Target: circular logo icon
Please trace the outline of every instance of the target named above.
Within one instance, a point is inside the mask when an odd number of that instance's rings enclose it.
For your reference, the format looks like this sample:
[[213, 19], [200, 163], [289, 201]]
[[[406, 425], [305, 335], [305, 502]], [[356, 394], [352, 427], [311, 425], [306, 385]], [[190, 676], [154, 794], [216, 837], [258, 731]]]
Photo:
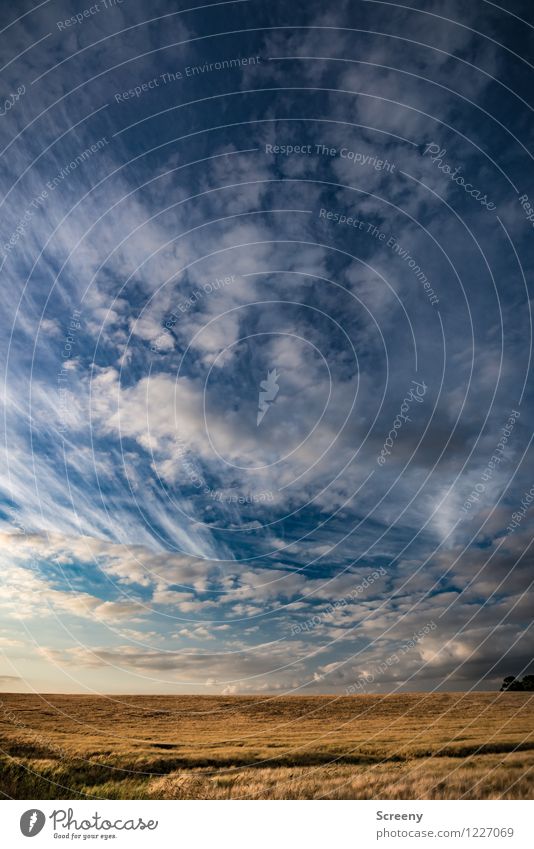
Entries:
[[20, 819], [20, 828], [23, 835], [27, 837], [32, 837], [40, 833], [44, 826], [46, 821], [45, 813], [37, 809], [30, 809], [23, 813]]

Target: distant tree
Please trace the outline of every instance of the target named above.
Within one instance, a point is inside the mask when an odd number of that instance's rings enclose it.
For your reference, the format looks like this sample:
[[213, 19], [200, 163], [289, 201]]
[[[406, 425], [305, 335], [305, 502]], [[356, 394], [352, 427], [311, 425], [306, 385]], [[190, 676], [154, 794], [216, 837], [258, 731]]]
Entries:
[[525, 675], [522, 680], [513, 676], [509, 676], [505, 677], [501, 686], [500, 691], [527, 691], [531, 692], [534, 691], [534, 675]]

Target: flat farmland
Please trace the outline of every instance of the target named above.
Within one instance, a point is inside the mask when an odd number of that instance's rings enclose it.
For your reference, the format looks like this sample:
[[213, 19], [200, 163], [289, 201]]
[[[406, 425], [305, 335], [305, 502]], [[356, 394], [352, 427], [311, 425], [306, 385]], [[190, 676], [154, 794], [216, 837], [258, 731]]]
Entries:
[[449, 799], [532, 798], [534, 794], [534, 697], [533, 693], [464, 693], [296, 697], [154, 696], [0, 695], [0, 790], [4, 798], [33, 799], [104, 798], [209, 799]]

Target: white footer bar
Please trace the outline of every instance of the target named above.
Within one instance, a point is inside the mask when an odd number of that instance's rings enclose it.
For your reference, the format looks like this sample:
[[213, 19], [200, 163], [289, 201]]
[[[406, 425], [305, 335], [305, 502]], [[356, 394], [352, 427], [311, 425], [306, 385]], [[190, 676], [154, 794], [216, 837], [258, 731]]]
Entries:
[[2, 806], [2, 844], [7, 847], [32, 846], [37, 848], [69, 844], [126, 847], [185, 847], [192, 849], [326, 849], [337, 846], [364, 849], [371, 847], [409, 847], [413, 849], [436, 849], [455, 846], [496, 847], [503, 849], [532, 849], [534, 845], [534, 801], [239, 801], [44, 801], [3, 801]]

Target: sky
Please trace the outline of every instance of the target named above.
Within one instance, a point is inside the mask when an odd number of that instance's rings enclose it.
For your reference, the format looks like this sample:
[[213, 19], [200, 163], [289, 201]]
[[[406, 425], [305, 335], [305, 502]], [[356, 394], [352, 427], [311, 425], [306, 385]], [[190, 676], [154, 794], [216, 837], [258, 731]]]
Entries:
[[2, 472], [0, 479], [0, 690], [103, 693], [296, 694], [498, 689], [504, 675], [532, 673], [532, 525], [534, 505], [531, 357], [534, 201], [533, 121], [534, 13], [529, 2], [433, 0], [338, 0], [334, 3], [236, 0], [191, 6], [177, 1], [21, 2], [0, 9], [0, 200]]

